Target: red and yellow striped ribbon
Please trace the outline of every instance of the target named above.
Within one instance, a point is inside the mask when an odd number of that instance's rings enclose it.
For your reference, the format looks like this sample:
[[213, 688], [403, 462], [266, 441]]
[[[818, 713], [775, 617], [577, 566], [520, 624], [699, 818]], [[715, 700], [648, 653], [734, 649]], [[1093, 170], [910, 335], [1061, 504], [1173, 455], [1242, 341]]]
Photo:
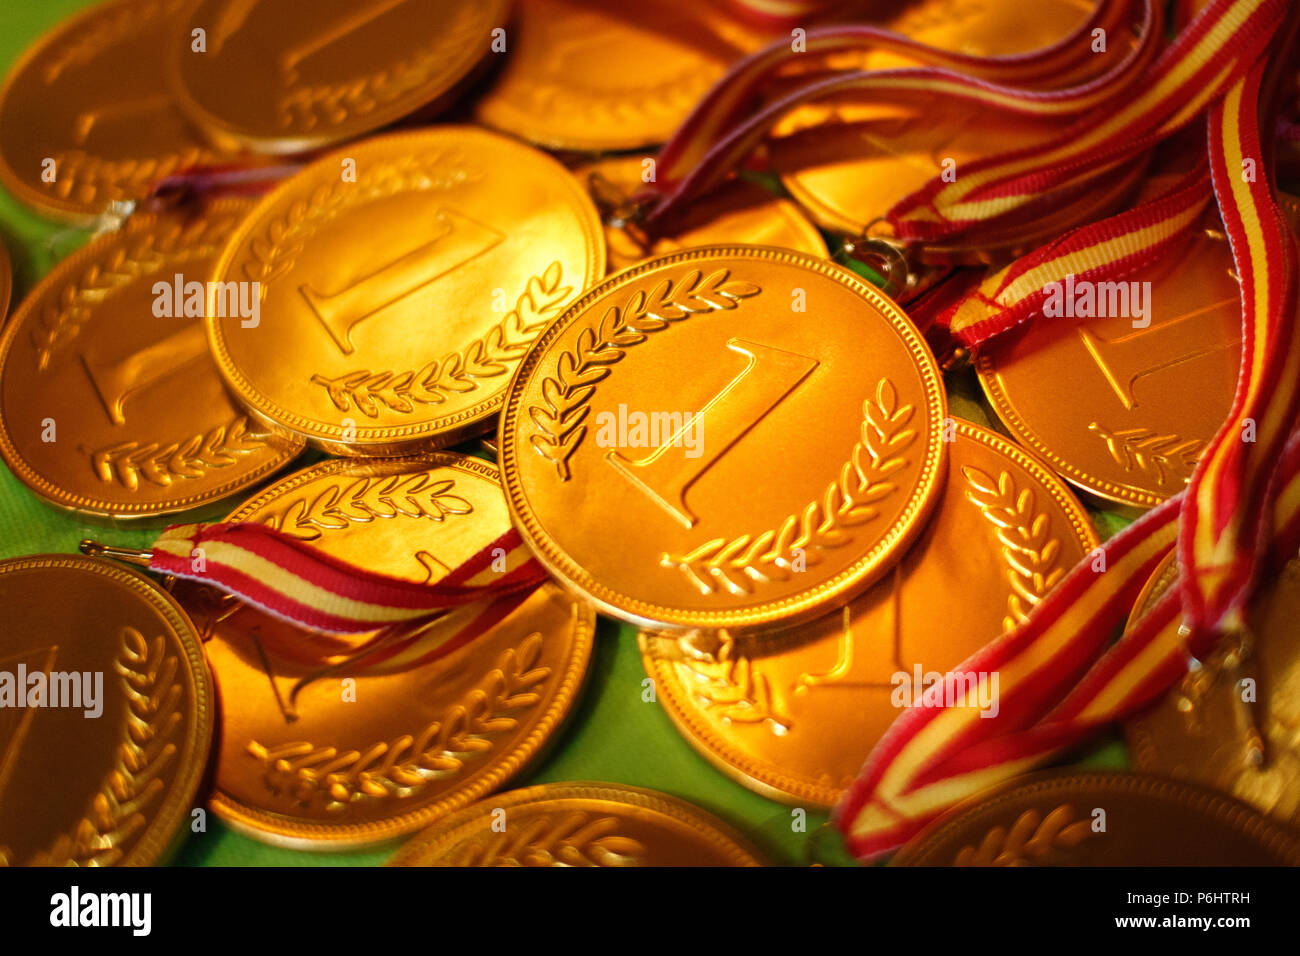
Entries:
[[547, 575], [512, 528], [442, 578], [432, 583], [418, 583], [373, 572], [330, 556], [291, 536], [253, 522], [169, 526], [153, 545], [149, 570], [214, 586], [273, 616], [308, 630], [338, 634], [357, 634], [428, 621], [450, 609], [529, 593], [545, 580]]
[[[1003, 57], [978, 57], [935, 48], [884, 29], [862, 25], [830, 27], [807, 31], [804, 53], [793, 52], [789, 40], [781, 40], [739, 62], [700, 103], [658, 155], [655, 182], [648, 185], [642, 198], [652, 203], [646, 218], [647, 228], [664, 227], [696, 198], [717, 184], [761, 143], [770, 128], [797, 106], [842, 95], [871, 96], [894, 104], [909, 98], [924, 102], [939, 98], [1002, 110], [1031, 119], [1058, 122], [1115, 102], [1139, 80], [1158, 50], [1163, 22], [1160, 4], [1143, 0], [1139, 41], [1124, 52], [1092, 53], [1092, 30], [1127, 25], [1134, 5], [1126, 0], [1108, 0], [1074, 33], [1057, 44], [1031, 54]], [[932, 66], [878, 71], [853, 70], [812, 76], [763, 106], [762, 95], [784, 67], [803, 58], [869, 48], [892, 51]], [[1045, 79], [1077, 74], [1083, 65], [1091, 78], [1059, 89], [1036, 89]]]
[[1041, 214], [1055, 193], [1103, 174], [1191, 122], [1238, 79], [1262, 54], [1287, 8], [1286, 0], [1213, 0], [1161, 55], [1136, 88], [1136, 95], [1116, 109], [1106, 106], [1089, 112], [1051, 143], [967, 163], [952, 183], [939, 176], [897, 204], [888, 216], [898, 238], [906, 242], [929, 242], [978, 235], [978, 230]]
[[1212, 196], [1208, 164], [1204, 161], [1172, 183], [1162, 194], [1123, 213], [1073, 230], [985, 279], [977, 288], [952, 306], [936, 320], [957, 340], [970, 349], [1040, 313], [1055, 284], [1065, 283], [1071, 275], [1076, 282], [1109, 282], [1137, 273], [1171, 254], [1200, 222]]
[[1184, 615], [1195, 628], [1228, 629], [1238, 627], [1270, 533], [1268, 522], [1276, 463], [1300, 413], [1300, 334], [1297, 330], [1296, 250], [1294, 236], [1274, 197], [1260, 136], [1258, 110], [1266, 64], [1261, 61], [1210, 110], [1211, 143], [1211, 173], [1240, 279], [1243, 321], [1242, 371], [1228, 420], [1203, 454], [1188, 486], [1179, 541], [1179, 557], [1186, 572], [1182, 584]]

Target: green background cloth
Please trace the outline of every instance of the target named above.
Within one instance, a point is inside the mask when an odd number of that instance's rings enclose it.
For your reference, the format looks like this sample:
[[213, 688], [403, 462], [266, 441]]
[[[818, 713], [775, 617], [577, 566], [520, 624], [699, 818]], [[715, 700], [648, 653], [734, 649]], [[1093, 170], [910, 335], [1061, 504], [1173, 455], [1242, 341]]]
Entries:
[[[814, 862], [851, 863], [824, 813], [809, 811], [803, 831], [796, 830], [791, 807], [756, 795], [717, 771], [680, 736], [659, 704], [642, 702], [643, 670], [637, 648], [635, 628], [602, 618], [585, 693], [544, 758], [507, 784], [508, 788], [562, 781], [598, 781], [634, 785], [670, 793], [715, 814], [746, 835], [772, 863], [799, 865]], [[44, 505], [5, 468], [0, 468], [0, 558], [45, 552], [72, 553], [85, 536], [128, 547], [147, 547], [164, 521], [147, 526], [131, 522], [91, 523]], [[14, 265], [14, 292], [10, 311], [55, 263], [88, 240], [90, 233], [42, 219], [0, 188], [0, 232]], [[206, 832], [187, 836], [174, 862], [191, 865], [366, 865], [386, 862], [397, 844], [368, 852], [314, 853], [270, 847], [231, 831], [208, 813]], [[0, 0], [0, 67], [5, 73], [28, 45], [66, 16], [93, 4], [93, 0]], [[948, 375], [951, 413], [986, 425], [990, 423], [971, 374]], [[1114, 736], [1078, 756], [1075, 763], [1118, 767], [1126, 764], [1126, 751]], [[1093, 511], [1093, 517], [1103, 539], [1125, 524], [1118, 515]], [[233, 508], [222, 505], [197, 518], [218, 518]], [[22, 130], [4, 130], [5, 137], [23, 136]]]

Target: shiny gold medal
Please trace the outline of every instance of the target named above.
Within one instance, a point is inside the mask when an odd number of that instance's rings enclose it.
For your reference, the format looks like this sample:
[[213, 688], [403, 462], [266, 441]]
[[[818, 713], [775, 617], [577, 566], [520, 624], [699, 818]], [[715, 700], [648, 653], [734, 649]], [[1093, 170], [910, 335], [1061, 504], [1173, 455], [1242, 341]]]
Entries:
[[214, 271], [217, 282], [257, 282], [261, 312], [259, 323], [210, 313], [208, 329], [213, 355], [230, 389], [260, 420], [335, 453], [378, 454], [449, 444], [487, 428], [502, 402], [510, 374], [536, 335], [604, 271], [604, 244], [597, 211], [580, 183], [551, 157], [499, 135], [467, 127], [437, 127], [365, 141], [320, 159], [286, 181], [261, 201], [228, 243]]
[[[840, 610], [799, 627], [733, 639], [726, 631], [669, 635], [641, 632], [640, 641], [646, 671], [655, 681], [658, 697], [684, 736], [721, 770], [761, 794], [801, 805], [834, 806], [858, 773], [866, 756], [903, 708], [915, 705], [925, 687], [997, 636], [1021, 621], [1057, 581], [1098, 542], [1087, 516], [1060, 480], [1039, 462], [999, 436], [965, 422], [956, 422], [949, 453], [944, 497], [918, 539], [884, 579]], [[993, 675], [976, 675], [968, 703], [991, 711], [998, 703]]]
[[761, 46], [765, 38], [709, 4], [680, 3], [675, 0], [529, 0], [516, 6], [507, 61], [489, 91], [475, 104], [478, 121], [549, 148], [590, 151], [626, 150], [665, 142], [733, 61]]
[[605, 231], [609, 272], [613, 272], [650, 258], [690, 247], [743, 243], [781, 247], [825, 258], [829, 253], [820, 233], [793, 204], [758, 186], [738, 179], [729, 181], [690, 208], [672, 236], [651, 239], [639, 232], [635, 222], [619, 223], [622, 212], [631, 210], [630, 196], [641, 187], [650, 157], [611, 157], [576, 169], [575, 174], [588, 183], [598, 204], [608, 206]]
[[172, 599], [141, 574], [98, 559], [63, 555], [39, 555], [0, 561], [0, 606], [5, 622], [0, 631], [0, 865], [55, 866], [149, 865], [160, 861], [188, 822], [210, 749], [213, 729], [212, 688], [191, 622]]
[[896, 305], [848, 271], [825, 261], [778, 249], [732, 246], [687, 250], [627, 269], [588, 292], [542, 334], [517, 371], [499, 427], [502, 469], [514, 521], [543, 563], [561, 580], [614, 616], [640, 624], [676, 627], [750, 627], [813, 617], [839, 605], [892, 565], [915, 537], [937, 495], [943, 455], [944, 397], [938, 371], [921, 337]]
[[[1256, 599], [1249, 613], [1249, 645], [1223, 647], [1173, 687], [1155, 706], [1125, 722], [1125, 732], [1135, 763], [1140, 769], [1198, 783], [1227, 793], [1290, 825], [1300, 824], [1300, 648], [1296, 641], [1296, 622], [1300, 617], [1300, 560], [1293, 560]], [[1135, 606], [1135, 621], [1177, 580], [1176, 565], [1172, 553], [1154, 574]]]
[[1073, 284], [1073, 276], [1061, 282], [1061, 300], [1075, 315], [1045, 316], [988, 344], [974, 363], [988, 400], [1009, 432], [1079, 488], [1107, 501], [1143, 508], [1152, 507], [1185, 487], [1203, 450], [1228, 414], [1236, 385], [1241, 345], [1239, 289], [1226, 236], [1207, 225], [1171, 256], [1125, 282]]
[[221, 161], [225, 155], [211, 148], [185, 117], [166, 88], [159, 52], [167, 41], [171, 19], [185, 7], [185, 0], [116, 0], [93, 7], [65, 21], [27, 50], [11, 69], [0, 92], [0, 182], [20, 200], [47, 215], [86, 224], [115, 203], [139, 200], [163, 177], [192, 165]]
[[531, 787], [494, 796], [452, 815], [410, 841], [391, 862], [397, 866], [477, 867], [510, 866], [549, 867], [608, 867], [759, 866], [761, 861], [745, 839], [720, 820], [683, 801], [655, 791], [596, 783], [566, 783]]
[[1132, 773], [1053, 771], [1016, 778], [985, 792], [939, 818], [901, 849], [891, 862], [903, 866], [1300, 866], [1300, 840], [1293, 832], [1261, 816], [1242, 803], [1209, 790], [1155, 776]]
[[[405, 642], [358, 654], [359, 641], [303, 631], [207, 589], [178, 584], [177, 592], [203, 632], [223, 711], [212, 809], [237, 829], [265, 842], [306, 849], [341, 849], [373, 844], [407, 834], [503, 785], [546, 743], [568, 712], [581, 685], [591, 652], [594, 613], [549, 582], [513, 608], [491, 602], [459, 609]], [[326, 461], [283, 480], [230, 516], [231, 521], [260, 521], [353, 564], [416, 581], [434, 582], [509, 529], [497, 468], [485, 462], [448, 452], [418, 458]], [[473, 640], [440, 658], [425, 660], [447, 629], [483, 629]]]
[[456, 87], [488, 56], [495, 39], [504, 40], [509, 0], [386, 0], [359, 4], [351, 0], [316, 0], [307, 8], [298, 0], [199, 0], [173, 22], [167, 36], [169, 80], [181, 107], [215, 143], [239, 144], [259, 152], [290, 153], [313, 149], [356, 137], [419, 111], [425, 116], [448, 104]]
[[[221, 200], [196, 218], [136, 214], [119, 230], [101, 237], [57, 265], [22, 303], [0, 336], [0, 454], [18, 479], [51, 504], [104, 518], [152, 516], [190, 509], [250, 488], [292, 460], [303, 448], [300, 440], [270, 435], [230, 400], [208, 354], [202, 319], [207, 279], [219, 252], [252, 203]], [[240, 306], [238, 293], [227, 301]]]

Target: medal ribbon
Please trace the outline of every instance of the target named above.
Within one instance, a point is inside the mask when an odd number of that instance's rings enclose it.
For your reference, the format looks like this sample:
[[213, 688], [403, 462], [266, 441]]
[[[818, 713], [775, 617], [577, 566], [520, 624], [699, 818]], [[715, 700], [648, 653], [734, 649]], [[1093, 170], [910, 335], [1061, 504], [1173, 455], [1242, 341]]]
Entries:
[[[1213, 0], [1155, 61], [1162, 21], [1156, 8], [1145, 6], [1143, 32], [1137, 44], [1121, 62], [1091, 82], [1064, 90], [1042, 92], [987, 83], [972, 66], [968, 75], [940, 69], [859, 71], [812, 81], [734, 125], [727, 134], [716, 138], [711, 130], [746, 105], [745, 97], [721, 84], [662, 151], [654, 190], [661, 200], [647, 215], [648, 228], [664, 227], [692, 199], [714, 185], [762, 140], [770, 126], [797, 105], [845, 93], [887, 95], [892, 102], [907, 94], [923, 93], [970, 101], [1037, 122], [1071, 120], [1072, 126], [1057, 134], [1044, 124], [1046, 143], [968, 163], [951, 183], [940, 175], [896, 205], [887, 216], [895, 236], [905, 243], [945, 241], [960, 238], [969, 244], [1068, 203], [1083, 189], [1191, 121], [1259, 56], [1285, 8], [1285, 0]], [[732, 75], [747, 76], [749, 64], [744, 60]], [[714, 110], [707, 104], [715, 97], [722, 104]], [[774, 54], [771, 47], [755, 57]]]
[[525, 596], [548, 578], [513, 528], [496, 539], [444, 577], [432, 583], [418, 583], [373, 572], [335, 558], [291, 536], [254, 522], [176, 525], [166, 528], [153, 546], [148, 566], [149, 570], [210, 585], [293, 625], [334, 634], [365, 633], [400, 625], [424, 623], [449, 610], [494, 599]]
[[[990, 718], [967, 706], [926, 706], [904, 712], [877, 745], [835, 816], [853, 851], [867, 858], [897, 847], [931, 819], [966, 797], [1044, 762], [1100, 728], [1141, 709], [1186, 672], [1190, 657], [1205, 657], [1224, 631], [1239, 632], [1244, 625], [1242, 610], [1258, 577], [1294, 555], [1300, 540], [1300, 427], [1296, 427], [1300, 380], [1300, 347], [1296, 332], [1295, 255], [1292, 236], [1274, 200], [1267, 176], [1244, 176], [1243, 158], [1263, 163], [1256, 113], [1266, 64], [1262, 59], [1210, 110], [1210, 170], [1241, 281], [1243, 328], [1242, 370], [1232, 412], [1184, 490], [1130, 526], [1077, 566], [1017, 629], [997, 639], [955, 669], [956, 673], [999, 673], [999, 712]], [[1003, 291], [1012, 287], [1005, 274], [1037, 275], [1019, 287], [1027, 299], [1049, 263], [1107, 276], [1094, 240], [1104, 239], [1106, 230], [1085, 228], [1028, 257], [1029, 263], [996, 278]], [[1110, 651], [1104, 649], [1157, 564], [1177, 545], [1180, 580]], [[1199, 216], [1197, 169], [1152, 204], [1164, 217], [1146, 212], [1150, 242], [1158, 249], [1177, 228], [1178, 216]], [[970, 335], [989, 334], [1019, 307], [1014, 296], [1004, 296], [996, 303], [1003, 314], [992, 326], [967, 325]], [[1118, 268], [1128, 268], [1141, 249], [1120, 240], [1108, 250]], [[1106, 222], [1122, 224], [1131, 240], [1142, 224], [1126, 214]], [[1256, 425], [1255, 441], [1243, 441], [1241, 426], [1249, 418]]]
[[[1034, 85], [1078, 74], [1082, 66], [1093, 72], [1107, 57], [1091, 52], [1094, 29], [1120, 30], [1132, 19], [1132, 0], [1103, 0], [1088, 22], [1057, 44], [1028, 54], [1000, 57], [971, 56], [932, 47], [886, 29], [859, 25], [826, 27], [807, 31], [803, 52], [794, 52], [791, 41], [782, 39], [738, 62], [704, 98], [658, 155], [655, 183], [647, 187], [647, 199], [657, 200], [647, 224], [669, 221], [688, 201], [712, 188], [760, 144], [770, 127], [798, 105], [844, 94], [870, 95], [893, 103], [910, 96], [930, 100], [942, 95], [1037, 118], [1072, 117], [1111, 100], [1136, 80], [1157, 51], [1163, 24], [1161, 6], [1151, 0], [1143, 0], [1139, 40], [1117, 64], [1089, 81], [1062, 89], [1036, 90]], [[815, 75], [758, 110], [765, 91], [785, 66], [845, 52], [863, 52], [870, 49], [894, 52], [939, 69], [922, 68], [875, 71], [836, 71], [829, 77]]]

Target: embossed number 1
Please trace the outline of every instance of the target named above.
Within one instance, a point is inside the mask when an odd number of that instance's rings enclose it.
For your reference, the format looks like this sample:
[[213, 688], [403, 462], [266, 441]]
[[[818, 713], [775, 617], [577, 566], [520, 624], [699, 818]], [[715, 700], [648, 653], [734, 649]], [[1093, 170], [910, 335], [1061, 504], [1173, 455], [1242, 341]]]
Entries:
[[[632, 461], [612, 450], [605, 459], [666, 511], [688, 528], [693, 527], [697, 519], [685, 503], [686, 490], [729, 449], [778, 405], [819, 363], [810, 357], [733, 337], [727, 344], [729, 349], [747, 357], [748, 361], [740, 373], [655, 450], [640, 460]], [[675, 442], [680, 446], [683, 438], [693, 427], [707, 436], [708, 451], [697, 458], [668, 454]]]
[[440, 209], [434, 214], [433, 238], [348, 287], [332, 294], [323, 294], [304, 284], [300, 288], [301, 294], [342, 352], [347, 355], [355, 351], [351, 341], [351, 331], [357, 324], [496, 246], [505, 239], [500, 232], [455, 212]]

